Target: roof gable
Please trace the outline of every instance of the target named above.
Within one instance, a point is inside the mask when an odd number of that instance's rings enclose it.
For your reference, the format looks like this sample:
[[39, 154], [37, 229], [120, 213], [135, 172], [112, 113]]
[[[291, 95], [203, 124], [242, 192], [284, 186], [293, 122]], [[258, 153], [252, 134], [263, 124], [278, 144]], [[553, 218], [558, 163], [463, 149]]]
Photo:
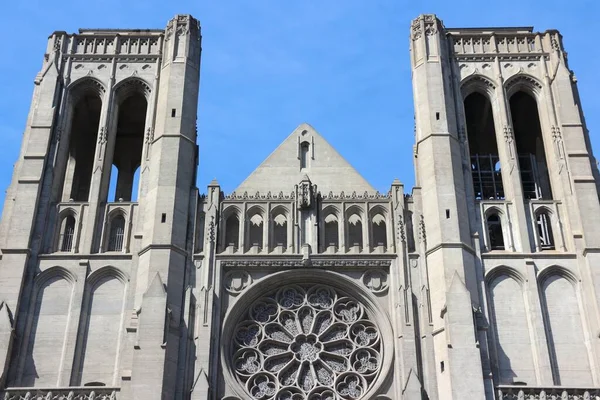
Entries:
[[[304, 122], [296, 128], [235, 190], [238, 194], [244, 192], [253, 193], [258, 192], [265, 193], [269, 192], [276, 193], [282, 192], [288, 193], [294, 190], [294, 186], [307, 176], [313, 184], [317, 184], [317, 189], [323, 193], [338, 193], [342, 192], [349, 193], [356, 192], [361, 194], [365, 192], [375, 193], [375, 189], [312, 127]], [[306, 152], [306, 168], [301, 168], [303, 146]]]

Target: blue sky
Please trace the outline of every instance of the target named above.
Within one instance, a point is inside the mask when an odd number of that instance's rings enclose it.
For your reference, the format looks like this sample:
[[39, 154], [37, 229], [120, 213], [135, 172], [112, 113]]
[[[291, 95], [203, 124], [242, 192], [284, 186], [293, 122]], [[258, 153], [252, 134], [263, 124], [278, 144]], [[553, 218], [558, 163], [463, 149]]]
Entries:
[[409, 23], [419, 13], [437, 13], [447, 27], [498, 26], [534, 26], [535, 30], [559, 29], [563, 35], [571, 67], [576, 73], [583, 105], [594, 148], [600, 153], [600, 137], [595, 133], [600, 124], [600, 102], [598, 98], [597, 69], [600, 63], [594, 31], [600, 12], [596, 1], [489, 1], [323, 0], [284, 1], [280, 0], [215, 0], [207, 1], [111, 0], [63, 1], [59, 3], [37, 0], [4, 2], [0, 7], [0, 25], [3, 33], [4, 61], [0, 65], [0, 202], [4, 202], [4, 192], [10, 182], [13, 164], [17, 159], [33, 89], [33, 79], [41, 66], [47, 36], [56, 29], [74, 33], [78, 28], [163, 28], [176, 13], [190, 13], [202, 22], [203, 48], [198, 124], [200, 153], [198, 184], [203, 192], [211, 178], [217, 178], [226, 192], [230, 192], [300, 123], [309, 122], [378, 190], [387, 191], [394, 178], [400, 178], [408, 192], [414, 183], [412, 159], [413, 131], [413, 106], [409, 58]]

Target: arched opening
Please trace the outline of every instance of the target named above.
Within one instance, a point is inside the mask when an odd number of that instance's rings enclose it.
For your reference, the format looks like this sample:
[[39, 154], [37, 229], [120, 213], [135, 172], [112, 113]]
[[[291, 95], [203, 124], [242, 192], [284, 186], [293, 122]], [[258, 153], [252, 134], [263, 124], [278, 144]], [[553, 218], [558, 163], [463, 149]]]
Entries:
[[308, 167], [309, 165], [309, 156], [310, 146], [308, 142], [302, 142], [300, 145], [300, 168], [303, 169]]
[[282, 211], [277, 211], [272, 214], [272, 232], [273, 237], [272, 248], [281, 247], [285, 251], [287, 248], [287, 230], [288, 228], [286, 214]]
[[380, 247], [387, 248], [387, 232], [385, 218], [382, 214], [375, 214], [371, 219], [372, 239], [373, 241], [372, 246], [375, 248]]
[[465, 98], [464, 105], [472, 173], [475, 199], [504, 199], [504, 193], [500, 162], [497, 145], [495, 128], [492, 107], [488, 97], [478, 92], [473, 92]]
[[66, 338], [65, 333], [69, 325], [71, 301], [73, 287], [71, 282], [61, 275], [54, 275], [40, 285], [30, 315], [31, 320], [28, 332], [28, 341], [24, 356], [24, 366], [19, 386], [26, 387], [56, 387], [61, 367], [61, 356], [51, 356], [62, 349]]
[[224, 247], [226, 248], [232, 246], [234, 251], [239, 247], [239, 229], [240, 225], [238, 215], [234, 213], [227, 217], [225, 224], [225, 240]]
[[505, 248], [501, 220], [500, 216], [496, 213], [490, 213], [486, 219], [487, 225], [489, 244], [490, 250], [504, 250]]
[[72, 214], [69, 214], [63, 218], [61, 222], [60, 231], [59, 237], [58, 250], [62, 252], [68, 252], [72, 251], [73, 247], [76, 220]]
[[546, 210], [542, 209], [536, 213], [536, 222], [537, 232], [541, 250], [555, 250], [555, 245], [552, 230], [550, 214]]
[[513, 278], [510, 274], [502, 273], [494, 278], [489, 285], [489, 292], [490, 300], [489, 304], [495, 342], [495, 356], [499, 384], [515, 385], [519, 382], [526, 384], [535, 384], [536, 378], [527, 312], [521, 282]]
[[136, 183], [135, 175], [141, 164], [147, 106], [147, 102], [145, 96], [138, 92], [133, 92], [119, 104], [118, 109], [117, 129], [112, 160], [113, 166], [110, 179], [109, 187], [114, 187], [114, 197], [109, 197], [109, 201], [132, 201], [137, 198], [139, 178]]
[[123, 309], [125, 286], [123, 282], [114, 276], [108, 274], [89, 285], [84, 296], [84, 314], [82, 312], [81, 335], [77, 344], [77, 354], [76, 367], [72, 382], [79, 387], [83, 382], [83, 386], [105, 386], [114, 384], [114, 371], [117, 365]]
[[67, 167], [64, 180], [64, 192], [68, 196], [63, 196], [63, 200], [71, 199], [75, 201], [88, 201], [97, 141], [99, 132], [100, 117], [102, 102], [98, 95], [89, 91], [76, 100], [73, 111], [70, 130]]
[[544, 309], [543, 314], [554, 380], [554, 384], [568, 387], [587, 386], [592, 384], [592, 379], [581, 311], [577, 292], [576, 283], [559, 273], [553, 273], [543, 280], [540, 286]]
[[248, 248], [254, 248], [260, 250], [263, 248], [263, 233], [264, 223], [263, 218], [260, 212], [256, 211], [256, 212], [249, 214], [248, 223]]
[[107, 251], [122, 251], [124, 243], [125, 223], [125, 219], [122, 214], [118, 214], [111, 219], [109, 226], [109, 233]]
[[552, 194], [548, 169], [536, 99], [529, 94], [523, 91], [519, 91], [510, 97], [510, 109], [514, 131], [515, 140], [519, 161], [520, 174], [525, 198], [530, 199], [552, 199]]
[[324, 232], [324, 238], [325, 250], [332, 247], [336, 251], [339, 247], [339, 235], [338, 218], [334, 213], [330, 213], [325, 217]]
[[363, 244], [363, 240], [362, 223], [360, 215], [357, 213], [352, 213], [347, 219], [348, 245], [351, 248], [358, 248], [359, 251], [362, 250]]

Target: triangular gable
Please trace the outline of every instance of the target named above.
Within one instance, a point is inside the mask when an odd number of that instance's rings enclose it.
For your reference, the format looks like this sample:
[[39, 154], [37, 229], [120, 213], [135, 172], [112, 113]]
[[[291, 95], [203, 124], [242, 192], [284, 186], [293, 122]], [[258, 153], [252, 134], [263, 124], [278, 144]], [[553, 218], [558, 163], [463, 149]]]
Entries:
[[[236, 188], [235, 192], [239, 194], [245, 192], [252, 194], [257, 192], [264, 193], [270, 192], [275, 194], [281, 192], [288, 194], [294, 190], [294, 185], [298, 184], [307, 175], [311, 182], [317, 185], [317, 190], [325, 194], [331, 192], [337, 194], [341, 192], [348, 194], [354, 192], [362, 194], [366, 192], [375, 193], [375, 189], [313, 128], [309, 124], [304, 123], [299, 126]], [[302, 148], [302, 142], [308, 147], [307, 162], [306, 168], [301, 168]]]

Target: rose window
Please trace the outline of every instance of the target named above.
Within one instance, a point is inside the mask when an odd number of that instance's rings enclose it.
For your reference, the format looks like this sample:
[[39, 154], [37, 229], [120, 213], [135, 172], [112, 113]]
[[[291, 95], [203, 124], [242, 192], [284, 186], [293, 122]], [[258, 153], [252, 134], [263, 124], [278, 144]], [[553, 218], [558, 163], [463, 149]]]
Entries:
[[252, 398], [263, 400], [325, 400], [360, 399], [371, 387], [380, 370], [381, 358], [381, 340], [378, 328], [370, 319], [365, 307], [353, 298], [322, 285], [289, 285], [258, 299], [245, 312], [233, 336], [233, 370]]

